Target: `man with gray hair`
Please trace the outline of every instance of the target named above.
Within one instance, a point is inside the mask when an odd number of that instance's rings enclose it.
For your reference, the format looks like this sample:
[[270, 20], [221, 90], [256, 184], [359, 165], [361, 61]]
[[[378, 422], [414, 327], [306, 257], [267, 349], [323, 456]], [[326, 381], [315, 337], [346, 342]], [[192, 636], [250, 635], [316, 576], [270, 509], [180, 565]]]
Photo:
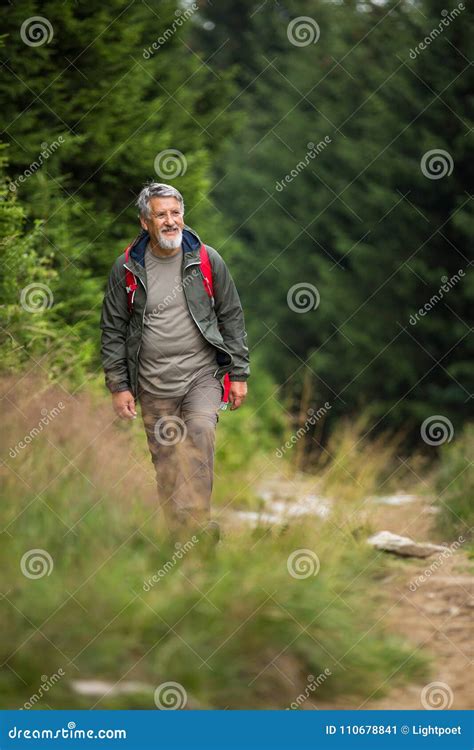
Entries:
[[101, 322], [103, 367], [116, 414], [123, 419], [135, 419], [138, 399], [156, 474], [159, 499], [173, 538], [182, 539], [194, 530], [203, 530], [216, 542], [219, 538], [219, 525], [210, 520], [210, 505], [213, 482], [215, 433], [219, 410], [230, 400], [232, 410], [239, 408], [247, 395], [246, 381], [250, 374], [247, 338], [242, 307], [233, 279], [223, 259], [215, 249], [203, 243], [195, 231], [184, 223], [184, 202], [181, 194], [171, 185], [152, 183], [143, 188], [137, 200], [142, 231], [115, 263], [112, 269], [103, 303]]

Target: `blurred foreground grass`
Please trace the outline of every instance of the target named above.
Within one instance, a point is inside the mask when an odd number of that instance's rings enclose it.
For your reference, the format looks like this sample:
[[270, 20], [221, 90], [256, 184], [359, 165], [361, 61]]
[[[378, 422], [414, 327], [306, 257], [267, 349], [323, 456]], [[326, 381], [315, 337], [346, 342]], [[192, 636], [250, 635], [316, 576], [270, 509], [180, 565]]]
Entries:
[[461, 434], [451, 443], [446, 443], [441, 450], [441, 460], [434, 477], [434, 485], [436, 489], [440, 511], [439, 518], [439, 528], [450, 535], [459, 534], [467, 544], [470, 554], [474, 557], [474, 461], [474, 425], [468, 423]]
[[[2, 450], [5, 499], [1, 506], [3, 536], [1, 558], [2, 621], [0, 699], [3, 708], [17, 708], [32, 699], [45, 677], [64, 671], [64, 676], [34, 704], [36, 708], [155, 708], [154, 691], [162, 682], [178, 682], [187, 692], [189, 706], [207, 708], [286, 708], [304, 691], [311, 676], [328, 675], [310, 696], [317, 702], [343, 693], [365, 698], [402, 680], [419, 678], [427, 671], [423, 656], [383, 630], [385, 561], [369, 547], [350, 521], [350, 497], [334, 517], [326, 521], [306, 519], [280, 531], [236, 529], [228, 533], [215, 558], [204, 557], [199, 542], [185, 549], [179, 561], [165, 540], [155, 497], [154, 476], [139, 424], [125, 427], [113, 420], [108, 402], [86, 393], [72, 400], [59, 386], [44, 387], [25, 379], [12, 390], [4, 383]], [[101, 698], [81, 696], [71, 690], [72, 679], [140, 682], [143, 686], [139, 694]], [[44, 550], [47, 574], [37, 578], [24, 575], [26, 552]], [[240, 463], [251, 473], [251, 459], [236, 440], [232, 454], [232, 475]], [[60, 410], [23, 448], [17, 448], [45, 413]], [[359, 454], [353, 464], [360, 472], [375, 471], [374, 456]], [[229, 467], [222, 459], [220, 483], [224, 483]], [[251, 437], [255, 441], [265, 444], [266, 435]], [[327, 464], [327, 478], [336, 478]]]

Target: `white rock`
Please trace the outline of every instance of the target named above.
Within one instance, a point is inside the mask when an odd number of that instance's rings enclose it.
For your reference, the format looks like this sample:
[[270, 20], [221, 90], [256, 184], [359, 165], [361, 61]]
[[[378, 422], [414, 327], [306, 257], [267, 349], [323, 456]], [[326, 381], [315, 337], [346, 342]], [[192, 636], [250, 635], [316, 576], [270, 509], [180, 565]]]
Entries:
[[418, 543], [410, 538], [401, 536], [385, 530], [375, 534], [367, 540], [369, 544], [380, 550], [391, 552], [403, 556], [412, 556], [422, 558], [428, 557], [437, 552], [445, 552], [448, 548], [443, 546], [426, 543]]
[[262, 511], [234, 511], [230, 514], [235, 518], [253, 524], [262, 524], [276, 525], [285, 523], [294, 518], [306, 516], [316, 516], [320, 518], [327, 518], [331, 511], [332, 505], [330, 499], [311, 494], [309, 494], [296, 501], [292, 502], [287, 502], [280, 500], [272, 500], [266, 502]]
[[139, 693], [149, 692], [153, 693], [154, 688], [144, 683], [129, 681], [116, 683], [99, 680], [82, 680], [78, 679], [71, 681], [71, 685], [74, 692], [84, 695], [93, 696], [102, 696], [106, 695], [110, 696], [122, 694]]
[[393, 495], [381, 496], [375, 496], [369, 499], [377, 504], [381, 504], [395, 506], [399, 506], [415, 502], [420, 499], [418, 496], [405, 493], [398, 493]]

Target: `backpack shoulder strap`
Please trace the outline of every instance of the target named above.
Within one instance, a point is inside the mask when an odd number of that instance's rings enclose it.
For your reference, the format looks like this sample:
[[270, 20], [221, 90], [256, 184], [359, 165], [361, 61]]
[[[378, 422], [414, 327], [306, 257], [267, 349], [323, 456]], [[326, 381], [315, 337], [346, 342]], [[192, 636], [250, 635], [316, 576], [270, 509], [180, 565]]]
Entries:
[[[214, 292], [213, 283], [212, 268], [207, 250], [204, 244], [202, 244], [200, 250], [200, 265], [203, 277], [204, 285], [214, 307]], [[229, 394], [231, 383], [229, 373], [225, 373], [223, 379], [223, 393], [220, 409], [226, 409], [229, 401]]]
[[203, 282], [207, 293], [211, 299], [213, 305], [214, 303], [214, 294], [213, 283], [212, 268], [207, 250], [204, 244], [202, 244], [200, 250], [200, 264], [201, 270], [203, 277]]

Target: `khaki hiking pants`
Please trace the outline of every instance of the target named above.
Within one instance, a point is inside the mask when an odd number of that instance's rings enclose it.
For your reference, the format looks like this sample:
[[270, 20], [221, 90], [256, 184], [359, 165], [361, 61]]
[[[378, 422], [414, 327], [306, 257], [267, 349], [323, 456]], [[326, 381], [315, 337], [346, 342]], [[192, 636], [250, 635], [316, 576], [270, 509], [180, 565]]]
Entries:
[[203, 528], [209, 521], [214, 468], [215, 432], [223, 390], [221, 382], [211, 373], [197, 377], [184, 396], [169, 398], [160, 398], [143, 391], [138, 395], [152, 461], [155, 468], [159, 502], [164, 512], [168, 527], [171, 533]]

